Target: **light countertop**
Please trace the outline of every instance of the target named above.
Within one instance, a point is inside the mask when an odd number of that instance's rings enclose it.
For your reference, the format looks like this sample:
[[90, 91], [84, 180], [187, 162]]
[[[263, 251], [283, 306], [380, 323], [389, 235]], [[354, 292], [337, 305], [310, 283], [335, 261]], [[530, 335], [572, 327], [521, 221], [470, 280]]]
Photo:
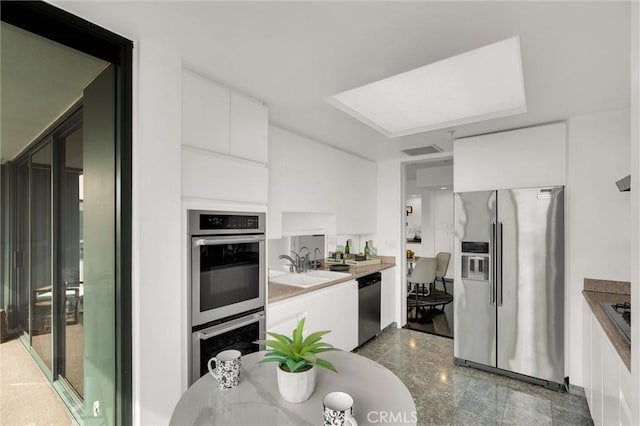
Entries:
[[593, 313], [622, 360], [630, 371], [631, 350], [630, 346], [622, 337], [617, 330], [614, 324], [599, 304], [604, 303], [619, 303], [630, 302], [630, 283], [626, 282], [601, 280], [585, 278], [583, 294]]
[[[338, 279], [314, 286], [306, 288], [281, 284], [269, 281], [268, 286], [268, 303], [273, 303], [293, 297], [312, 292], [317, 290], [349, 281], [396, 266], [395, 261], [395, 257], [391, 256], [380, 256], [381, 260], [380, 264], [361, 266], [351, 266], [348, 272], [350, 276]], [[325, 264], [318, 269], [329, 270], [329, 265]]]

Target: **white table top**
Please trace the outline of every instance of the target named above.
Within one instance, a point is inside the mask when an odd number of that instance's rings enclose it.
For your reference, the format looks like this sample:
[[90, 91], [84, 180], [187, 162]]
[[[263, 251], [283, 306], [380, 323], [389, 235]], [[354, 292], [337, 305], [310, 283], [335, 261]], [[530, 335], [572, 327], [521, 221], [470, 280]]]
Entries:
[[217, 382], [210, 374], [206, 374], [190, 387], [182, 396], [173, 412], [170, 425], [317, 425], [322, 423], [322, 399], [328, 392], [341, 391], [349, 393], [354, 399], [354, 416], [360, 426], [380, 423], [382, 415], [386, 420], [392, 416], [401, 424], [415, 425], [417, 420], [415, 404], [405, 385], [390, 371], [376, 362], [350, 352], [337, 351], [322, 353], [321, 357], [333, 363], [339, 374], [320, 368], [317, 373], [316, 389], [310, 399], [302, 403], [296, 404], [284, 401], [278, 391], [276, 377], [276, 363], [258, 364], [264, 352], [250, 354], [243, 357], [239, 385], [232, 390], [219, 390]]

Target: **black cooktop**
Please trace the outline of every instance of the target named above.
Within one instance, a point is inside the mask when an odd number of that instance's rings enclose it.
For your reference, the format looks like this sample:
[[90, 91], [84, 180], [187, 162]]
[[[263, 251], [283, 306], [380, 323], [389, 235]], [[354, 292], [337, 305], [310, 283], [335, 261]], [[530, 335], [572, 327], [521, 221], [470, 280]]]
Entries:
[[630, 344], [631, 340], [630, 322], [631, 320], [631, 308], [630, 303], [627, 302], [623, 303], [614, 304], [606, 303], [600, 303], [606, 313], [610, 318], [626, 342]]

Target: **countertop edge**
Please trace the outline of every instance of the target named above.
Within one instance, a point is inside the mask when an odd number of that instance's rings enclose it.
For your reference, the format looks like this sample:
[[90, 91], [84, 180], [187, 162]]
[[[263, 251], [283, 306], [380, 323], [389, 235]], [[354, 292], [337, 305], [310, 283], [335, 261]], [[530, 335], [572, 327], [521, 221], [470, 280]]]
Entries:
[[[370, 265], [357, 267], [353, 267], [349, 270], [350, 276], [331, 281], [315, 286], [308, 288], [298, 287], [275, 283], [270, 281], [268, 282], [269, 292], [268, 304], [279, 302], [288, 299], [306, 294], [329, 287], [360, 278], [361, 277], [395, 267], [397, 263], [382, 263], [374, 265]], [[272, 289], [277, 290], [276, 293], [285, 293], [272, 296]]]
[[619, 294], [630, 295], [630, 282], [624, 281], [607, 280], [591, 278], [584, 278], [583, 283], [583, 289], [591, 292], [612, 293]]
[[628, 370], [630, 371], [631, 351], [631, 347], [622, 338], [611, 320], [600, 305], [600, 303], [618, 303], [629, 302], [631, 296], [618, 293], [606, 293], [595, 291], [583, 290], [582, 293], [596, 319], [598, 320], [609, 340], [622, 360]]

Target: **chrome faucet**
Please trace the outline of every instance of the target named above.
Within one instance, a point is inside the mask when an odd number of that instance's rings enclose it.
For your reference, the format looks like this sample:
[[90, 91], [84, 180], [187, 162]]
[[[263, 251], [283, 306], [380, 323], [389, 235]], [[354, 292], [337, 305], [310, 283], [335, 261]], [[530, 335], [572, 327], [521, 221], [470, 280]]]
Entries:
[[320, 249], [316, 247], [314, 250], [314, 270], [317, 270], [318, 266], [317, 254], [320, 253], [321, 255], [321, 251]]
[[[310, 252], [308, 248], [309, 247], [304, 246], [300, 248], [298, 252], [300, 256], [300, 261], [301, 267], [304, 272], [307, 272], [309, 268], [310, 260]], [[306, 254], [304, 255], [301, 254], [303, 250], [306, 250]]]
[[[296, 251], [291, 251], [292, 254], [296, 257], [297, 261], [297, 267], [296, 272], [300, 273], [303, 272], [307, 272], [308, 268], [308, 255], [299, 255], [301, 254], [294, 252]], [[308, 253], [308, 248], [304, 247], [300, 250], [305, 249], [307, 250]]]
[[289, 256], [283, 254], [279, 256], [279, 259], [289, 260], [290, 264], [289, 268], [290, 272], [299, 272], [299, 269], [298, 262]]

